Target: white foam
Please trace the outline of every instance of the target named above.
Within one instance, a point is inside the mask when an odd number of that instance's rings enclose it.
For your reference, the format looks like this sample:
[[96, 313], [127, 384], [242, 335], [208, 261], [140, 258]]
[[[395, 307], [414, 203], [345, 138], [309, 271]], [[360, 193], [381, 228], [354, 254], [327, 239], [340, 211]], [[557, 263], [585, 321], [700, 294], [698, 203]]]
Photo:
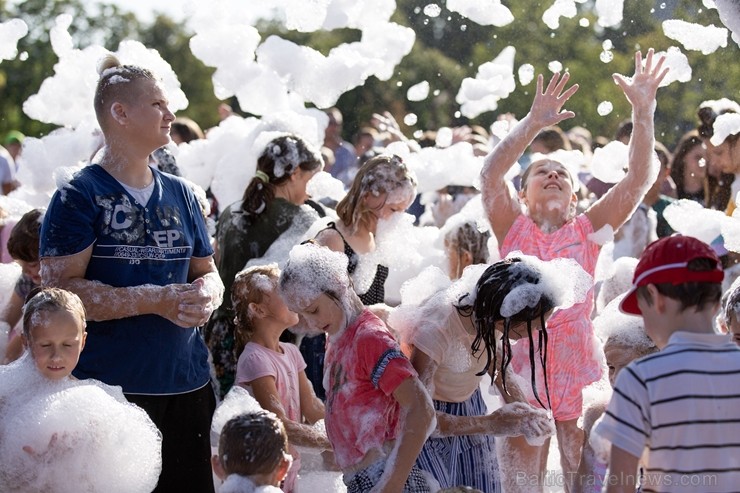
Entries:
[[21, 19], [10, 19], [10, 20], [0, 23], [0, 62], [3, 60], [12, 60], [18, 55], [17, 47], [17, 42], [28, 34], [28, 25]]
[[727, 217], [723, 212], [715, 210], [706, 209], [696, 202], [688, 199], [683, 199], [675, 202], [666, 207], [664, 211], [664, 217], [669, 224], [675, 231], [687, 236], [692, 236], [710, 245], [720, 234], [722, 227], [722, 220]]
[[[735, 0], [704, 0], [706, 8], [716, 8], [718, 11], [720, 19], [725, 26], [731, 30], [732, 34], [732, 38], [740, 47], [740, 7]], [[712, 2], [712, 7], [706, 4]]]
[[715, 146], [718, 146], [722, 144], [728, 136], [740, 133], [740, 113], [725, 113], [718, 116], [717, 117], [713, 125], [714, 134], [709, 141]]
[[662, 26], [664, 34], [670, 38], [680, 42], [686, 49], [700, 51], [705, 55], [715, 52], [718, 48], [727, 46], [727, 29], [712, 25], [706, 26], [675, 19], [671, 19], [663, 22]]
[[514, 21], [514, 16], [506, 6], [502, 5], [501, 0], [446, 0], [446, 7], [451, 11], [456, 12], [465, 17], [483, 26], [491, 25], [501, 27], [509, 24]]
[[534, 67], [530, 64], [524, 64], [519, 67], [518, 72], [518, 76], [520, 85], [525, 86], [532, 82], [534, 78], [535, 72]]
[[555, 2], [543, 13], [542, 20], [549, 28], [554, 30], [560, 28], [559, 20], [561, 16], [570, 19], [576, 16], [577, 12], [575, 0], [555, 0]]
[[549, 261], [543, 261], [535, 257], [523, 255], [519, 251], [510, 253], [507, 257], [520, 257], [523, 262], [510, 266], [514, 270], [534, 271], [540, 280], [539, 284], [533, 284], [526, 282], [515, 286], [505, 297], [500, 310], [501, 315], [505, 317], [511, 317], [527, 307], [534, 307], [539, 301], [543, 295], [550, 298], [558, 309], [565, 309], [584, 301], [588, 292], [593, 287], [593, 279], [575, 260], [563, 258]]
[[53, 491], [61, 493], [85, 491], [100, 492], [149, 492], [155, 487], [161, 468], [161, 439], [158, 431], [144, 411], [126, 401], [119, 387], [112, 387], [93, 380], [79, 381], [68, 379], [51, 382], [39, 375], [29, 355], [2, 370], [0, 397], [3, 419], [0, 425], [0, 490], [5, 492], [24, 491]]
[[613, 27], [619, 25], [623, 19], [624, 0], [596, 0], [594, 7], [596, 13], [598, 17], [597, 24], [602, 27]]
[[414, 85], [410, 87], [407, 91], [407, 99], [410, 101], [422, 101], [428, 97], [430, 88], [429, 82], [425, 80]]
[[665, 56], [664, 68], [670, 68], [665, 77], [661, 82], [660, 87], [664, 87], [670, 85], [673, 81], [683, 82], [687, 82], [691, 80], [692, 76], [692, 70], [687, 57], [678, 47], [670, 47], [667, 51], [655, 53], [655, 57]]
[[464, 78], [455, 100], [461, 105], [461, 113], [467, 117], [474, 118], [484, 112], [497, 109], [499, 100], [507, 98], [516, 87], [513, 71], [514, 67], [514, 58], [516, 51], [512, 45], [504, 48], [494, 60], [480, 65], [475, 78]]
[[602, 101], [597, 107], [597, 113], [601, 116], [605, 116], [611, 113], [613, 109], [613, 104], [609, 101]]
[[603, 147], [595, 149], [592, 160], [591, 168], [592, 176], [606, 183], [618, 183], [625, 176], [629, 158], [629, 150], [628, 145], [618, 141], [612, 141]]

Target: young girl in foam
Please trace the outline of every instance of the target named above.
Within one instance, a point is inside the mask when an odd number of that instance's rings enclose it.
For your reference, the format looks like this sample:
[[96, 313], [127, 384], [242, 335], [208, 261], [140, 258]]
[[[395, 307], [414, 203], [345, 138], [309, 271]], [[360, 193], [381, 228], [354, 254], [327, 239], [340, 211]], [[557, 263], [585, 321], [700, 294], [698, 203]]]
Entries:
[[401, 352], [397, 343], [382, 321], [366, 308], [353, 289], [347, 270], [347, 255], [310, 243], [294, 247], [280, 277], [280, 294], [289, 307], [304, 318], [310, 331], [327, 333], [328, 339], [324, 377], [326, 393], [326, 430], [349, 493], [372, 491], [393, 492], [431, 492], [428, 482], [414, 463], [424, 442], [434, 426], [434, 413], [430, 399], [411, 364]]
[[54, 288], [47, 288], [32, 294], [24, 309], [22, 338], [26, 351], [20, 359], [9, 365], [0, 367], [0, 455], [0, 489], [3, 493], [52, 491], [59, 493], [84, 491], [95, 492], [150, 492], [156, 486], [161, 467], [161, 441], [159, 432], [143, 410], [127, 402], [119, 387], [111, 387], [93, 380], [78, 381], [70, 375], [77, 363], [86, 340], [85, 310], [79, 298], [71, 292]]
[[300, 467], [300, 457], [295, 445], [331, 450], [331, 446], [326, 435], [303, 422], [312, 424], [324, 418], [324, 405], [315, 395], [304, 371], [306, 365], [296, 345], [279, 342], [280, 335], [288, 328], [298, 324], [298, 315], [287, 308], [277, 292], [277, 284], [280, 272], [276, 264], [271, 265], [251, 267], [237, 274], [232, 285], [232, 299], [235, 313], [236, 341], [236, 351], [240, 353], [236, 371], [236, 383], [249, 391], [263, 408], [276, 414], [284, 423], [291, 445], [290, 449], [294, 460], [284, 486], [286, 492], [293, 492]]
[[[537, 409], [523, 402], [509, 403], [488, 415], [480, 389], [481, 377], [487, 372], [503, 383], [508, 360], [509, 345], [504, 346], [500, 368], [496, 368], [496, 343], [503, 333], [507, 339], [530, 338], [546, 330], [544, 322], [558, 305], [566, 307], [585, 298], [586, 289], [582, 287], [580, 295], [574, 294], [573, 287], [589, 285], [590, 277], [574, 261], [559, 259], [549, 263], [527, 256], [515, 256], [495, 263], [491, 266], [479, 265], [468, 268], [460, 280], [428, 300], [420, 307], [404, 317], [413, 327], [408, 328], [394, 320], [394, 327], [401, 328], [412, 346], [411, 361], [434, 397], [438, 426], [432, 437], [428, 439], [416, 464], [434, 475], [442, 487], [466, 485], [488, 492], [501, 491], [493, 436], [522, 436], [531, 440], [543, 440], [554, 433], [554, 425], [544, 409]], [[581, 282], [572, 284], [558, 283], [557, 278], [561, 272], [570, 272], [574, 278], [580, 277]]]
[[[389, 273], [388, 267], [380, 264], [367, 266], [363, 265], [363, 256], [376, 250], [375, 236], [379, 220], [388, 220], [392, 215], [401, 213], [407, 209], [416, 195], [416, 179], [399, 156], [380, 155], [370, 159], [362, 165], [356, 175], [348, 192], [336, 207], [338, 219], [316, 235], [316, 241], [334, 251], [343, 253], [348, 257], [347, 270], [352, 277], [362, 303], [368, 305], [384, 303], [385, 295], [385, 283]], [[325, 338], [321, 336], [313, 338], [305, 338], [301, 344], [301, 350], [306, 358], [310, 378], [318, 395], [325, 397], [320, 385], [323, 365]]]
[[486, 264], [489, 260], [489, 241], [491, 236], [489, 227], [474, 220], [455, 220], [454, 215], [440, 231], [443, 235], [445, 252], [448, 263], [448, 274], [451, 280], [459, 279], [466, 267], [476, 264]]
[[[541, 129], [575, 116], [572, 111], [561, 111], [564, 104], [578, 89], [577, 84], [565, 90], [570, 74], [555, 74], [545, 89], [543, 75], [538, 77], [536, 94], [530, 112], [486, 158], [482, 172], [482, 189], [484, 205], [503, 257], [515, 249], [547, 260], [560, 257], [574, 257], [588, 273], [593, 275], [600, 245], [588, 240], [588, 235], [607, 225], [616, 230], [633, 213], [654, 180], [658, 169], [652, 164], [654, 143], [653, 117], [656, 91], [668, 70], [663, 68], [664, 58], [654, 62], [651, 48], [644, 64], [640, 51], [635, 54], [635, 73], [631, 80], [615, 73], [614, 79], [632, 105], [634, 130], [629, 145], [629, 164], [626, 177], [582, 214], [575, 216], [574, 177], [564, 165], [545, 156], [534, 160], [522, 177], [522, 191], [518, 194], [503, 178]], [[577, 470], [584, 433], [576, 425], [581, 412], [581, 388], [599, 378], [601, 372], [597, 359], [592, 357], [594, 346], [590, 315], [593, 304], [592, 293], [585, 302], [557, 314], [549, 322], [550, 344], [547, 366], [550, 406], [556, 421], [563, 473], [567, 479]], [[513, 448], [522, 454], [522, 465], [533, 466], [532, 474], [544, 473], [549, 442], [535, 448], [520, 438], [507, 438], [506, 448]], [[513, 366], [517, 372], [525, 368], [529, 349], [525, 340], [515, 344]], [[512, 484], [508, 490], [516, 491], [523, 486]], [[542, 380], [542, 370], [537, 370], [538, 379]]]
[[205, 337], [212, 356], [221, 394], [225, 395], [233, 384], [238, 354], [234, 355], [234, 312], [231, 302], [231, 285], [236, 274], [243, 269], [250, 259], [262, 257], [281, 235], [293, 227], [304, 233], [319, 216], [307, 194], [306, 189], [308, 181], [323, 168], [323, 160], [319, 152], [299, 136], [288, 134], [274, 138], [267, 144], [257, 160], [257, 171], [244, 192], [243, 199], [230, 205], [221, 213], [217, 227], [215, 260], [225, 289], [224, 303], [216, 309], [206, 326]]
[[624, 292], [619, 296], [614, 298], [594, 320], [594, 325], [596, 332], [603, 344], [606, 365], [608, 369], [608, 385], [603, 385], [599, 382], [589, 387], [583, 392], [591, 398], [584, 399], [582, 426], [585, 434], [585, 440], [578, 472], [578, 481], [573, 484], [573, 493], [601, 493], [609, 461], [610, 443], [597, 435], [591, 433], [595, 423], [602, 416], [611, 397], [614, 383], [619, 372], [631, 361], [653, 353], [658, 350], [654, 343], [650, 340], [645, 332], [643, 318], [625, 315], [618, 310], [619, 304], [624, 296]]

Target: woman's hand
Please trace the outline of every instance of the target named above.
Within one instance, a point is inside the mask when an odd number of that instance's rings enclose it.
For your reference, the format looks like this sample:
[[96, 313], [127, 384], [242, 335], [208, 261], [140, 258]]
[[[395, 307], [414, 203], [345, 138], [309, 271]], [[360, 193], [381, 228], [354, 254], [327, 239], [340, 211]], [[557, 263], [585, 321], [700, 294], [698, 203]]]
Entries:
[[536, 94], [530, 110], [529, 115], [533, 122], [540, 128], [556, 124], [564, 120], [575, 117], [575, 113], [571, 111], [563, 111], [562, 108], [571, 96], [576, 93], [579, 87], [577, 83], [566, 90], [565, 87], [570, 77], [570, 73], [566, 72], [562, 75], [559, 73], [555, 73], [550, 80], [546, 89], [543, 90], [544, 82], [544, 78], [542, 74], [538, 75]]
[[614, 74], [613, 78], [622, 90], [633, 108], [647, 108], [654, 109], [657, 90], [663, 80], [668, 72], [669, 68], [662, 68], [665, 61], [665, 56], [661, 56], [654, 64], [654, 51], [651, 47], [648, 51], [644, 66], [641, 51], [635, 53], [635, 75], [631, 78], [625, 77], [619, 74]]

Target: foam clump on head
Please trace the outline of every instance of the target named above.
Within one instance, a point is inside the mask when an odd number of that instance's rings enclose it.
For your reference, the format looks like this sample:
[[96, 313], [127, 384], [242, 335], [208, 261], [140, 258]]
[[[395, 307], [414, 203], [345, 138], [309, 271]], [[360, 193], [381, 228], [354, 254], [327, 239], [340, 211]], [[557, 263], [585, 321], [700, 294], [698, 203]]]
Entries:
[[300, 142], [296, 136], [286, 134], [283, 139], [273, 139], [265, 148], [262, 155], [273, 162], [273, 173], [276, 178], [292, 174], [301, 163], [314, 162], [323, 162], [322, 158], [319, 152], [308, 143], [304, 141]]
[[386, 202], [390, 204], [402, 203], [411, 201], [415, 195], [417, 182], [414, 175], [399, 156], [394, 155], [386, 158], [387, 162], [378, 165], [373, 170], [362, 177], [361, 190], [368, 192], [374, 196], [378, 196], [384, 193], [388, 194]]
[[335, 252], [325, 247], [310, 243], [306, 243], [292, 248], [289, 255], [289, 259], [281, 274], [279, 284], [279, 292], [288, 307], [294, 311], [304, 309], [324, 293], [331, 294], [339, 300], [343, 300], [347, 291], [352, 289], [350, 279], [347, 272], [348, 258], [344, 253]]
[[[506, 258], [520, 258], [520, 262], [511, 264], [512, 277], [516, 275], [519, 279], [504, 299], [499, 313], [506, 318], [512, 317], [528, 307], [535, 307], [543, 297], [549, 298], [557, 309], [565, 309], [584, 301], [593, 284], [593, 279], [575, 260], [565, 258], [543, 261], [533, 256], [523, 255], [519, 252], [512, 252]], [[538, 279], [534, 283], [529, 279]]]
[[599, 290], [596, 301], [597, 312], [601, 313], [610, 302], [620, 295], [629, 291], [632, 286], [632, 281], [638, 261], [638, 259], [631, 257], [620, 257], [614, 261], [611, 271], [608, 277], [604, 279]]
[[593, 323], [596, 335], [605, 343], [616, 344], [632, 349], [639, 355], [649, 354], [657, 349], [654, 343], [646, 334], [642, 317], [628, 315], [620, 311], [619, 306], [625, 295], [621, 294], [608, 303]]
[[229, 391], [222, 402], [218, 406], [213, 415], [211, 423], [211, 447], [218, 447], [219, 439], [220, 435], [225, 424], [231, 419], [240, 414], [263, 410], [259, 403], [249, 393], [246, 389], [235, 384]]

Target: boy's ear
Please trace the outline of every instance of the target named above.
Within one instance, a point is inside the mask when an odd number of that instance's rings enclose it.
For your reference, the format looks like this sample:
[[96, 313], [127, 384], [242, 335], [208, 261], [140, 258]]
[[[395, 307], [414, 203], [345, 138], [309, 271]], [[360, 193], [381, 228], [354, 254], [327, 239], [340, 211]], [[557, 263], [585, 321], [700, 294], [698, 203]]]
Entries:
[[29, 342], [25, 334], [22, 333], [21, 335], [21, 339], [24, 350], [29, 348]]
[[659, 314], [664, 314], [666, 310], [666, 297], [660, 293], [654, 284], [648, 284], [646, 287], [652, 301], [651, 305], [655, 307]]
[[83, 350], [85, 346], [87, 334], [83, 327], [82, 338], [82, 342], [80, 350]]
[[291, 461], [287, 458], [283, 458], [278, 466], [275, 471], [275, 483], [280, 484], [284, 480], [287, 475], [291, 465]]
[[212, 468], [216, 476], [223, 481], [227, 476], [225, 471], [223, 468], [222, 464], [218, 455], [212, 455], [211, 460]]
[[127, 117], [125, 109], [123, 105], [118, 102], [114, 102], [110, 108], [110, 113], [113, 119], [120, 124], [123, 125]]

